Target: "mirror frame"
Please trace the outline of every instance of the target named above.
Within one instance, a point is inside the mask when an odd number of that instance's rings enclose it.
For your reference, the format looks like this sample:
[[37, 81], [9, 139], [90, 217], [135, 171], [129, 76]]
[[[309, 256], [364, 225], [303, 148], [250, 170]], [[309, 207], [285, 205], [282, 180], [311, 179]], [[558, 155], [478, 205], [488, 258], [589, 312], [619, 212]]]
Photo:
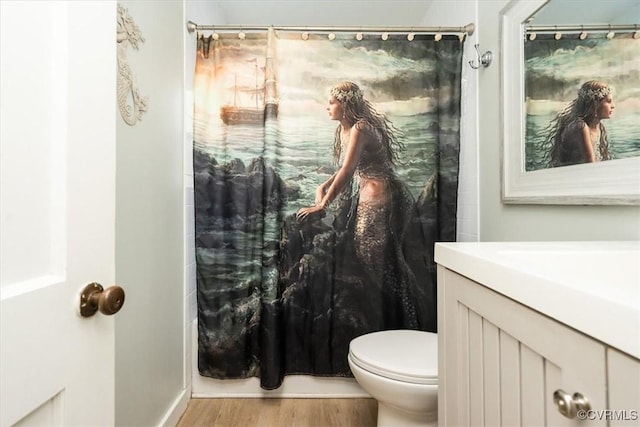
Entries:
[[525, 28], [528, 18], [551, 0], [512, 0], [500, 13], [501, 65], [501, 95], [502, 180], [502, 202], [509, 204], [618, 205], [640, 205], [640, 157], [613, 160], [602, 162], [568, 166], [532, 171], [525, 171], [525, 134], [526, 122], [524, 98], [524, 46]]

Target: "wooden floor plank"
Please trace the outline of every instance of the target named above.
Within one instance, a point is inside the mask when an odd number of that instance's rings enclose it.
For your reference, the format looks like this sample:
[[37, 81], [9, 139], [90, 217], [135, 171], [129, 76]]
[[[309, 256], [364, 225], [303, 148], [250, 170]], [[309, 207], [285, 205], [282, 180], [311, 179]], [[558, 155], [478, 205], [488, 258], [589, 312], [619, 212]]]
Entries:
[[261, 402], [244, 401], [237, 399], [224, 399], [223, 402], [222, 407], [215, 423], [210, 425], [229, 427], [250, 426], [256, 426], [259, 418], [262, 407]]
[[280, 399], [262, 399], [261, 406], [260, 417], [258, 421], [257, 425], [264, 426], [272, 426], [279, 425], [280, 421], [281, 413], [281, 404]]
[[223, 427], [374, 427], [376, 423], [377, 403], [372, 399], [230, 399], [223, 398], [219, 399], [192, 399], [189, 403], [187, 409], [179, 421], [177, 427], [194, 427], [198, 426]]
[[190, 399], [187, 409], [179, 421], [178, 425], [181, 426], [197, 427], [204, 426], [209, 426], [215, 424], [223, 399]]

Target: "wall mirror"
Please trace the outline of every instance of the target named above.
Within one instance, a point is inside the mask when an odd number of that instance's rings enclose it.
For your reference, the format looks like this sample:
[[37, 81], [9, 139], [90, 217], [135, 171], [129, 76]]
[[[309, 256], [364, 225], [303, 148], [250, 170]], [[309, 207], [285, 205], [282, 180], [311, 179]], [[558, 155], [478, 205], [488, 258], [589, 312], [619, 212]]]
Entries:
[[640, 204], [640, 91], [640, 2], [629, 0], [606, 2], [588, 0], [569, 2], [562, 0], [513, 0], [501, 12], [502, 199], [504, 203], [569, 204]]

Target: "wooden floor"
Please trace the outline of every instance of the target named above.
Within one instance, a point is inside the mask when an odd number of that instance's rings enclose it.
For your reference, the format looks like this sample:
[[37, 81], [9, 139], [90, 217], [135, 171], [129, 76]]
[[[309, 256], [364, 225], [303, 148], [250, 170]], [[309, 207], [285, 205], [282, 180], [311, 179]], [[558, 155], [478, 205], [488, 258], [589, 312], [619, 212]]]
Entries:
[[376, 427], [377, 405], [375, 399], [358, 399], [354, 398], [342, 399], [226, 399], [191, 399], [185, 412], [179, 421], [178, 427], [206, 426], [215, 427], [326, 427], [342, 426], [349, 427]]

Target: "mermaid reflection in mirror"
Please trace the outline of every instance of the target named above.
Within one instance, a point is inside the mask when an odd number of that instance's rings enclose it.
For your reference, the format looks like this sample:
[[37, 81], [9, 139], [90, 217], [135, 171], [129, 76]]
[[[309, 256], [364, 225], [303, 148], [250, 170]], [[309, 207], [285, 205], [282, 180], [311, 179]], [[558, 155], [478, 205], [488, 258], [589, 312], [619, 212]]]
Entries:
[[581, 86], [575, 99], [553, 119], [547, 130], [549, 132], [544, 142], [547, 167], [555, 167], [610, 160], [609, 143], [605, 127], [602, 120], [611, 118], [614, 108], [612, 89], [606, 84], [599, 81], [592, 80], [586, 82]]

